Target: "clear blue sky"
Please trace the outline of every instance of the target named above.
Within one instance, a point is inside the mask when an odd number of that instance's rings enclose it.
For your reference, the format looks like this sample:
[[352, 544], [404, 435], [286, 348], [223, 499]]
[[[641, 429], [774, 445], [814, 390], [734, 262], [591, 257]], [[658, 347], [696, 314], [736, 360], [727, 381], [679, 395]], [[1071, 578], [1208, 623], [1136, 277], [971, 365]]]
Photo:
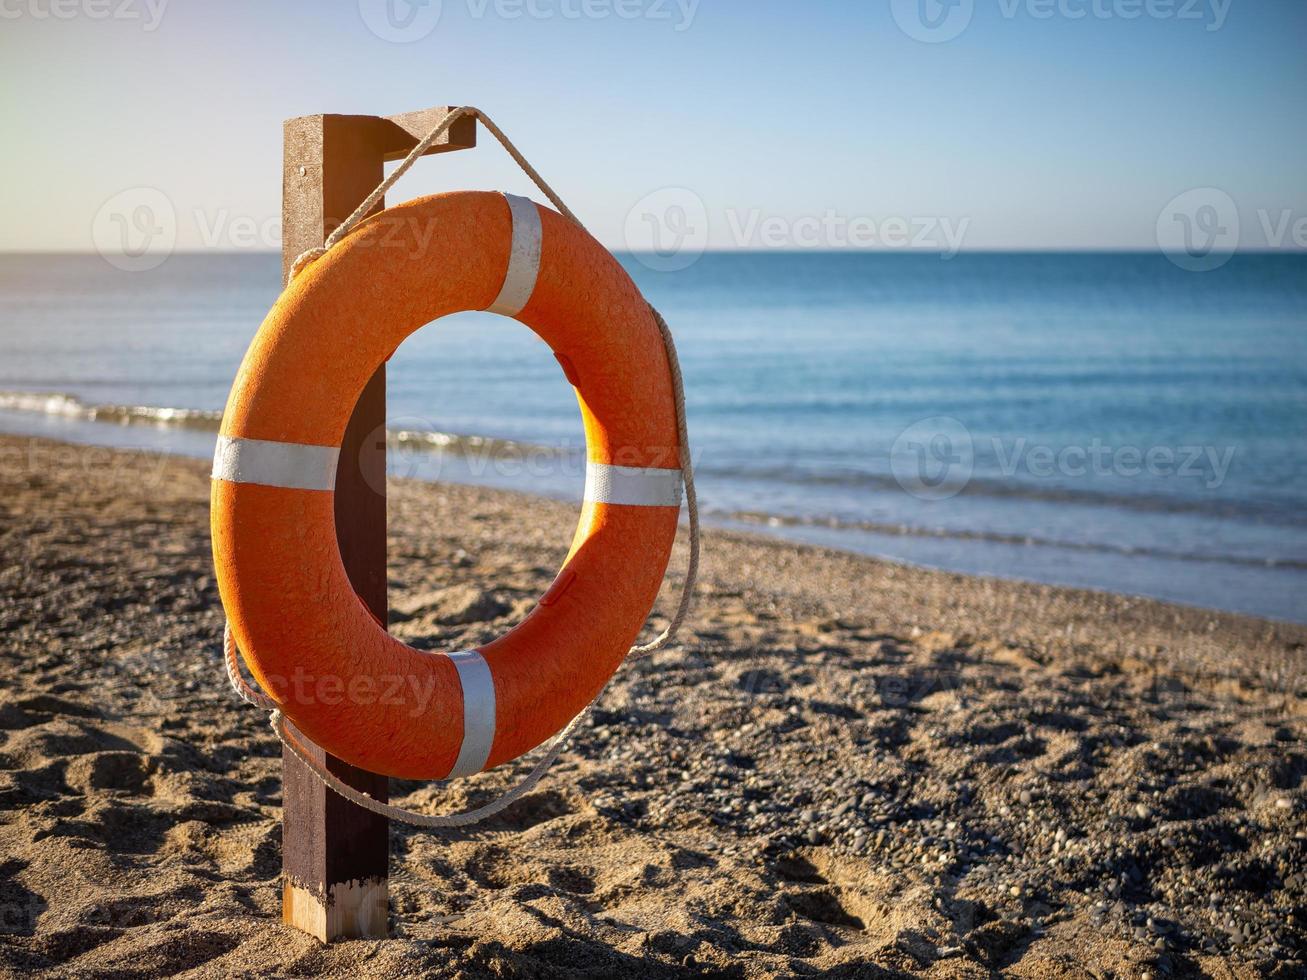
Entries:
[[[434, 30], [411, 44], [383, 40], [364, 23], [384, 2], [285, 0], [0, 0], [0, 129], [4, 134], [0, 250], [90, 249], [92, 219], [107, 199], [128, 187], [158, 187], [176, 207], [181, 248], [225, 242], [223, 224], [237, 217], [266, 226], [279, 215], [281, 119], [319, 111], [390, 113], [442, 103], [474, 102], [496, 117], [603, 241], [620, 247], [626, 215], [645, 194], [670, 185], [691, 189], [706, 205], [714, 247], [740, 244], [724, 216], [769, 218], [942, 216], [968, 220], [967, 247], [1153, 247], [1158, 215], [1175, 196], [1194, 187], [1219, 187], [1236, 201], [1246, 227], [1257, 228], [1259, 209], [1307, 218], [1307, 57], [1307, 5], [1300, 0], [978, 0], [951, 9], [931, 0], [784, 3], [749, 0], [443, 0]], [[478, 151], [424, 160], [400, 196], [467, 186], [527, 190], [504, 156], [488, 144]], [[942, 44], [913, 40], [898, 23], [919, 8], [929, 17], [970, 15], [965, 30]], [[394, 0], [396, 15], [432, 13]]]

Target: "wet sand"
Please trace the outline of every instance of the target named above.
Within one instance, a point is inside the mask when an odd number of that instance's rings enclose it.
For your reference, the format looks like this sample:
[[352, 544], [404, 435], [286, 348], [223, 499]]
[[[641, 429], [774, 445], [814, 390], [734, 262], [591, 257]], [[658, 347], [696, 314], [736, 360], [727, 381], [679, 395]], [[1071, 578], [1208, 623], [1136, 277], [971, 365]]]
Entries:
[[[624, 666], [545, 783], [506, 814], [466, 832], [392, 831], [392, 940], [324, 945], [280, 925], [280, 754], [262, 716], [233, 698], [219, 669], [221, 616], [209, 558], [207, 466], [191, 461], [0, 436], [0, 972], [83, 976], [785, 976], [1301, 976], [1307, 956], [1307, 734], [1302, 669], [1306, 628], [1122, 597], [932, 572], [740, 534], [709, 532], [697, 605], [681, 646]], [[576, 511], [563, 504], [505, 492], [401, 482], [392, 485], [390, 558], [395, 634], [428, 649], [468, 648], [502, 632], [531, 608], [565, 553]], [[396, 783], [397, 802], [434, 813], [483, 801], [523, 770], [521, 766], [448, 786]]]

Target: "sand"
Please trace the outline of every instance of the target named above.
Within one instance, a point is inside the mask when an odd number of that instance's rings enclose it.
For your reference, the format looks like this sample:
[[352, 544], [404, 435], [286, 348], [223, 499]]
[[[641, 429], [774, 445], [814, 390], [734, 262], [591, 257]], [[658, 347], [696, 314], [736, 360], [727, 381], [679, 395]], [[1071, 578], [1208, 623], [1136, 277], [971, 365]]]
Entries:
[[[936, 573], [734, 533], [709, 532], [696, 609], [683, 646], [625, 666], [543, 786], [508, 813], [467, 832], [392, 832], [392, 939], [324, 945], [280, 925], [280, 755], [261, 715], [233, 699], [219, 672], [220, 611], [208, 554], [206, 466], [195, 461], [0, 437], [0, 972], [84, 976], [871, 976], [1301, 976], [1307, 952], [1307, 735], [1303, 628], [1102, 594]], [[397, 633], [419, 647], [469, 647], [511, 626], [547, 585], [569, 539], [574, 508], [520, 494], [402, 482], [392, 485], [390, 561]], [[396, 784], [398, 801], [428, 811], [466, 807], [502, 787], [521, 767], [452, 785]]]

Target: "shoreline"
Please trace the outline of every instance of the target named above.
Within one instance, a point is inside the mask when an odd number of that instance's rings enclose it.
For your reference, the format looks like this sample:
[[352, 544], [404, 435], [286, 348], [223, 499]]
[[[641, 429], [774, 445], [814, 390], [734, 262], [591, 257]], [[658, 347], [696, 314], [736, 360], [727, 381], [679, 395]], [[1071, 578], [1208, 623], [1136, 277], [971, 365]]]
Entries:
[[[220, 616], [209, 555], [207, 465], [192, 459], [41, 442], [53, 465], [13, 467], [15, 437], [0, 442], [0, 854], [0, 969], [209, 975], [302, 970], [344, 975], [605, 975], [777, 977], [826, 971], [945, 977], [1230, 972], [1239, 977], [1295, 975], [1307, 958], [1301, 909], [1307, 906], [1307, 718], [1302, 671], [1307, 627], [1111, 595], [935, 572], [739, 532], [706, 529], [702, 577], [682, 644], [622, 668], [543, 785], [498, 818], [462, 832], [392, 831], [391, 940], [323, 946], [280, 925], [280, 755], [261, 715], [232, 698], [219, 669]], [[466, 649], [499, 635], [535, 604], [565, 553], [577, 511], [569, 504], [507, 491], [396, 480], [390, 486], [392, 632], [420, 649]], [[445, 786], [395, 781], [395, 802], [429, 812], [463, 809], [502, 789], [515, 775], [511, 766]], [[659, 629], [685, 560], [681, 541], [650, 628]]]
[[[724, 512], [708, 510], [702, 515], [706, 526], [788, 542], [803, 547], [826, 548], [862, 558], [928, 571], [1028, 585], [1101, 593], [1141, 601], [1154, 601], [1204, 612], [1227, 614], [1307, 627], [1307, 607], [1292, 617], [1245, 609], [1214, 607], [1176, 597], [1151, 595], [1146, 589], [1116, 591], [1099, 585], [1065, 581], [1067, 564], [1051, 564], [1059, 554], [1064, 563], [1145, 559], [1195, 567], [1210, 566], [1216, 576], [1227, 566], [1249, 572], [1298, 570], [1300, 563], [1267, 561], [1247, 556], [1203, 556], [1084, 542], [1033, 539], [1028, 535], [997, 531], [846, 521], [744, 510]], [[433, 486], [443, 482], [567, 503], [581, 481], [581, 469], [566, 462], [562, 449], [488, 436], [424, 433], [418, 444], [397, 443], [393, 449], [402, 456], [414, 480]], [[159, 452], [182, 458], [208, 460], [221, 413], [208, 411], [115, 406], [100, 406], [118, 412], [107, 420], [95, 417], [96, 408], [77, 401], [77, 415], [0, 408], [0, 438], [133, 452]], [[1041, 548], [1050, 553], [1034, 566], [1045, 568], [1046, 575], [975, 569], [996, 559], [982, 555], [955, 555], [952, 560], [930, 558], [932, 546], [955, 546], [964, 542], [993, 549]], [[541, 490], [520, 491], [508, 477], [496, 480], [486, 462], [502, 453], [514, 454], [543, 452], [560, 462], [559, 472], [545, 478]], [[50, 398], [61, 403], [70, 396], [50, 392]], [[842, 536], [846, 541], [832, 545], [831, 538]], [[1128, 564], [1120, 570], [1128, 581]], [[925, 547], [924, 557], [912, 551]], [[30, 427], [20, 422], [30, 416]]]
[[[777, 571], [793, 589], [793, 597], [808, 604], [841, 599], [857, 614], [874, 616], [887, 630], [923, 629], [925, 624], [953, 618], [958, 632], [969, 634], [1013, 633], [1024, 642], [1049, 644], [1050, 654], [1064, 648], [1056, 637], [1069, 637], [1065, 649], [1080, 641], [1102, 645], [1115, 644], [1122, 653], [1145, 654], [1149, 647], [1164, 649], [1173, 632], [1185, 635], [1194, 651], [1210, 657], [1212, 650], [1235, 644], [1250, 652], [1267, 653], [1295, 644], [1307, 652], [1307, 624], [1102, 590], [1084, 589], [999, 576], [976, 575], [934, 568], [788, 538], [765, 530], [705, 524], [704, 536], [749, 549], [774, 549]], [[7, 468], [10, 458], [45, 459], [76, 460], [85, 473], [99, 460], [109, 460], [116, 473], [140, 473], [131, 460], [148, 461], [147, 479], [159, 479], [176, 465], [198, 470], [207, 482], [208, 461], [179, 453], [62, 441], [0, 432], [0, 468]], [[464, 483], [443, 483], [391, 477], [388, 481], [393, 522], [412, 515], [395, 513], [395, 504], [429, 492], [504, 498], [508, 507], [527, 507], [550, 520], [558, 530], [558, 541], [569, 540], [579, 505], [543, 494]], [[878, 609], [876, 600], [835, 586], [826, 594], [805, 588], [794, 571], [808, 553], [822, 556], [848, 583], [873, 570], [888, 602]], [[683, 517], [667, 581], [677, 579], [685, 557], [685, 523]], [[965, 589], [969, 584], [977, 601], [964, 610], [946, 596], [951, 587]], [[1125, 623], [1147, 636], [1132, 643], [1123, 641], [1117, 627]], [[1193, 644], [1203, 634], [1211, 641]], [[1036, 625], [1022, 625], [1023, 617]]]

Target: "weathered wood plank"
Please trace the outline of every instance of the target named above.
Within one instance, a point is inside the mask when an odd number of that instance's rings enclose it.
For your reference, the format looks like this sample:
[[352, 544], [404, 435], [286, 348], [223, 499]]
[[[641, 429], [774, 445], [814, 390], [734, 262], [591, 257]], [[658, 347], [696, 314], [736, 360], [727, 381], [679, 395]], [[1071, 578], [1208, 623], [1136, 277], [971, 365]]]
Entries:
[[[388, 821], [356, 806], [326, 789], [307, 767], [287, 751], [283, 753], [283, 921], [327, 941], [344, 938], [385, 937], [388, 933]], [[443, 107], [388, 118], [329, 114], [290, 119], [284, 125], [283, 212], [283, 279], [297, 255], [317, 245], [367, 197], [383, 177], [385, 161], [403, 157], [449, 110]], [[387, 621], [385, 446], [386, 389], [384, 364], [369, 382], [356, 405], [342, 445], [335, 496], [337, 533], [342, 557], [353, 587], [382, 624]], [[382, 800], [388, 799], [388, 778], [350, 766], [316, 749], [317, 760], [350, 785]], [[429, 153], [468, 148], [475, 144], [475, 120], [460, 120]]]

